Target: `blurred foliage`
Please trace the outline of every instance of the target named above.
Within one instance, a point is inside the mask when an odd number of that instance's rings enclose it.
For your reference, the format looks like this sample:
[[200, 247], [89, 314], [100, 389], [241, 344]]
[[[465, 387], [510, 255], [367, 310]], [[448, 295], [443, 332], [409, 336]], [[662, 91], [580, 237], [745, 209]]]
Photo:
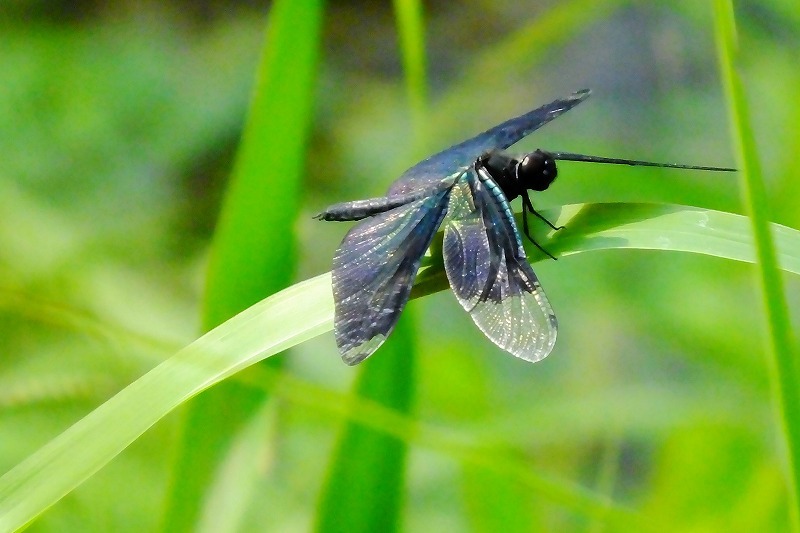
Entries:
[[[0, 470], [6, 471], [197, 334], [207, 250], [252, 87], [268, 6], [255, 2], [67, 2], [15, 0], [0, 7], [0, 58], [5, 80], [0, 86], [0, 423]], [[780, 530], [786, 525], [786, 501], [763, 355], [766, 337], [752, 266], [675, 253], [623, 251], [587, 254], [536, 265], [562, 325], [555, 353], [540, 364], [526, 365], [491, 346], [447, 292], [415, 301], [419, 356], [414, 419], [518, 460], [535, 473], [593, 489], [640, 513], [661, 530]], [[522, 149], [542, 148], [695, 164], [733, 164], [707, 2], [473, 2], [428, 5], [426, 32], [431, 104], [422, 153], [430, 153], [520, 112], [585, 86], [596, 91], [590, 101], [520, 144]], [[339, 1], [327, 7], [312, 137], [301, 213], [297, 221], [298, 280], [326, 271], [346, 227], [312, 221], [310, 216], [328, 203], [378, 195], [417, 156], [391, 5]], [[798, 7], [789, 0], [736, 3], [743, 57], [742, 74], [775, 221], [798, 228], [800, 187], [793, 158], [800, 148]], [[227, 465], [236, 465], [237, 454], [260, 459], [249, 467], [255, 486], [244, 503], [238, 530], [308, 530], [341, 420], [314, 403], [287, 393], [241, 434]], [[502, 474], [463, 469], [450, 456], [410, 447], [403, 525], [412, 530], [485, 530], [512, 522], [518, 529], [603, 531], [604, 525], [536, 493], [522, 496]], [[154, 530], [163, 511], [177, 420], [170, 416], [32, 525], [31, 531]], [[534, 200], [542, 207], [585, 201], [658, 201], [742, 212], [736, 181], [731, 176], [563, 164], [557, 184]], [[300, 345], [285, 361], [287, 376], [317, 393], [348, 391], [354, 371], [340, 362], [331, 334]], [[798, 279], [785, 278], [794, 317], [800, 310]], [[207, 509], [218, 510], [237, 495], [215, 493]], [[352, 400], [345, 394], [330, 394], [327, 407]], [[484, 488], [497, 487], [487, 502]]]

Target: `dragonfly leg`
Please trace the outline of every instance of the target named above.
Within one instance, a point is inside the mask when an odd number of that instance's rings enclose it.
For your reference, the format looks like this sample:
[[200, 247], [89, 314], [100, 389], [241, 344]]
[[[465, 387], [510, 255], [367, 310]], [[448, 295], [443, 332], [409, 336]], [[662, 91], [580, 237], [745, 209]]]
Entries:
[[541, 251], [553, 260], [557, 260], [557, 258], [550, 253], [539, 244], [529, 233], [528, 220], [528, 211], [532, 212], [550, 225], [554, 229], [561, 229], [555, 227], [541, 215], [533, 209], [532, 205], [527, 195], [523, 195], [523, 232], [528, 239]]
[[527, 194], [523, 194], [523, 207], [527, 206], [527, 209], [531, 212], [541, 220], [545, 222], [549, 227], [556, 231], [564, 228], [566, 226], [556, 226], [552, 223], [546, 218], [533, 208], [532, 202]]

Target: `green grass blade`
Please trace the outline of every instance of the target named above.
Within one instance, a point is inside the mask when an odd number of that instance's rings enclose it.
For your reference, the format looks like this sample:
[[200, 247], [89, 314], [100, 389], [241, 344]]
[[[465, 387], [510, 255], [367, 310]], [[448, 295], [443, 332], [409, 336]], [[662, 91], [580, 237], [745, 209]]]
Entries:
[[[556, 232], [549, 231], [540, 224], [533, 228], [533, 236], [551, 253], [559, 257], [592, 251], [622, 249], [677, 251], [695, 253], [753, 263], [756, 258], [748, 219], [744, 216], [707, 209], [673, 205], [640, 203], [600, 203], [567, 205], [560, 208], [541, 210], [541, 214], [556, 225], [566, 227]], [[772, 224], [779, 251], [780, 267], [787, 272], [800, 273], [800, 250], [797, 230], [776, 224]], [[447, 288], [447, 281], [439, 260], [421, 272], [411, 296], [421, 296]], [[524, 242], [531, 261], [542, 260], [545, 256], [529, 242]]]
[[215, 234], [209, 266], [203, 314], [203, 326], [211, 329], [260, 299], [286, 285], [293, 270], [291, 263], [295, 246], [293, 236], [304, 172], [316, 83], [316, 74], [321, 35], [322, 9], [320, 0], [279, 0], [273, 4], [247, 121]]
[[[395, 531], [399, 529], [404, 489], [407, 449], [408, 442], [349, 418], [332, 456], [330, 470], [322, 491], [316, 519], [316, 530], [323, 532], [350, 532]], [[407, 310], [382, 350], [381, 357], [367, 360], [356, 383], [356, 395], [405, 414], [410, 412], [413, 403], [415, 376], [414, 369], [417, 356], [414, 343], [413, 313]], [[421, 3], [417, 0], [394, 0], [401, 54], [403, 59], [409, 104], [411, 108], [415, 133], [414, 138], [419, 140], [424, 117], [426, 93], [424, 32]]]
[[[333, 306], [329, 273], [292, 286], [260, 302], [206, 334], [123, 390], [0, 478], [0, 531], [14, 530], [29, 522], [100, 469], [151, 426], [189, 398], [252, 364], [332, 329]], [[568, 228], [556, 233], [556, 238], [541, 241], [561, 256], [603, 249], [652, 249], [690, 252], [752, 263], [755, 259], [749, 221], [743, 216], [698, 208], [649, 204], [584, 204], [543, 211], [543, 215], [559, 224], [568, 224]], [[595, 505], [594, 500], [585, 495], [575, 501], [571, 491], [511, 464], [498, 466], [472, 451], [451, 452], [454, 457], [515, 477], [529, 486], [535, 486], [567, 504], [578, 500], [585, 506]], [[800, 231], [773, 224], [781, 268], [800, 275]], [[376, 414], [359, 422], [408, 440], [397, 432], [397, 419]], [[443, 450], [448, 446], [434, 443], [430, 446]], [[437, 277], [429, 272], [428, 280]]]
[[[294, 270], [294, 226], [297, 216], [312, 109], [321, 26], [321, 3], [317, 0], [284, 0], [273, 3], [247, 121], [212, 246], [202, 321], [205, 330], [214, 327], [256, 302], [288, 285]], [[164, 530], [172, 532], [194, 530], [204, 497], [235, 435], [248, 421], [268, 396], [265, 392], [230, 381], [189, 403], [172, 473]]]
[[800, 389], [798, 383], [800, 372], [794, 352], [794, 343], [786, 298], [769, 220], [769, 205], [742, 83], [736, 68], [738, 49], [737, 36], [733, 5], [729, 0], [716, 0], [715, 5], [715, 24], [720, 67], [726, 92], [733, 139], [739, 165], [745, 206], [750, 215], [757, 257], [757, 265], [764, 301], [770, 336], [769, 374], [778, 418], [783, 433], [788, 474], [789, 507], [794, 531], [800, 531]]
[[[406, 441], [349, 416], [333, 455], [329, 473], [323, 489], [317, 514], [316, 531], [331, 532], [395, 531], [399, 529], [403, 498], [407, 447]], [[405, 315], [391, 337], [381, 349], [380, 356], [374, 356], [366, 361], [355, 388], [356, 397], [389, 408], [398, 413], [407, 414], [412, 406], [415, 376], [414, 369], [415, 358], [412, 328]]]
[[422, 4], [417, 0], [394, 0], [394, 6], [399, 38], [399, 42], [405, 75], [406, 89], [411, 109], [414, 116], [414, 124], [418, 134], [414, 137], [419, 138], [419, 130], [425, 121], [424, 113], [427, 106], [426, 87], [427, 87], [424, 30]]
[[[618, 249], [662, 250], [689, 252], [747, 262], [755, 262], [755, 255], [747, 217], [724, 212], [700, 208], [672, 205], [641, 203], [607, 203], [603, 204], [584, 204], [565, 206], [561, 209], [545, 211], [557, 225], [565, 225], [565, 229], [557, 231], [551, 241], [557, 254], [566, 256], [593, 250]], [[797, 242], [798, 230], [773, 223], [772, 228], [779, 244], [781, 269], [795, 273], [800, 273], [800, 249]]]

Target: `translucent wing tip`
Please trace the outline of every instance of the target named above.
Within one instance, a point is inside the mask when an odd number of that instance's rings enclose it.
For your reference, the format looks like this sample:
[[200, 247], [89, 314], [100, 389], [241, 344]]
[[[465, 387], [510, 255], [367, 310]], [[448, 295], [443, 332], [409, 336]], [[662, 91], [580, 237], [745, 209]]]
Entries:
[[560, 100], [553, 102], [553, 104], [558, 104], [557, 108], [553, 110], [557, 116], [576, 106], [586, 99], [591, 95], [591, 89], [581, 89]]
[[536, 363], [546, 358], [552, 351], [556, 343], [557, 338], [558, 326], [556, 317], [552, 310], [547, 310], [540, 328], [532, 329], [520, 338], [509, 337], [505, 334], [497, 335], [497, 331], [488, 324], [475, 321], [479, 328], [493, 343], [508, 353], [527, 362]]
[[517, 353], [509, 352], [513, 355], [528, 362], [535, 363], [540, 361], [547, 357], [552, 351], [555, 345], [557, 338], [558, 325], [556, 316], [551, 311], [548, 316], [549, 327], [546, 332], [543, 332], [543, 337], [546, 336], [542, 345], [537, 345], [534, 350], [529, 349], [523, 350]]

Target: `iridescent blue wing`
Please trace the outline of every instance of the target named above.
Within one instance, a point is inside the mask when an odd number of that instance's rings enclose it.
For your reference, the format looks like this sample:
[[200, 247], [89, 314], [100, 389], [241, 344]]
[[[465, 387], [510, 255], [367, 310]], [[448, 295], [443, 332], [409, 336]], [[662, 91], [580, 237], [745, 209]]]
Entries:
[[514, 219], [505, 197], [489, 183], [481, 181], [475, 171], [471, 170], [456, 183], [451, 194], [450, 212], [445, 231], [443, 252], [446, 272], [452, 288], [459, 302], [471, 315], [478, 328], [495, 344], [512, 354], [527, 361], [536, 362], [547, 356], [555, 344], [557, 332], [556, 317], [525, 255]]
[[565, 98], [556, 100], [539, 108], [509, 120], [459, 144], [455, 145], [424, 160], [408, 170], [393, 183], [388, 192], [389, 196], [410, 194], [415, 191], [431, 187], [444, 177], [454, 173], [460, 168], [467, 168], [482, 154], [493, 149], [505, 149], [583, 101], [591, 94], [588, 89], [575, 93]]
[[344, 361], [351, 365], [359, 363], [375, 351], [386, 339], [394, 327], [407, 301], [423, 255], [429, 246], [446, 213], [452, 183], [426, 198], [419, 199], [368, 218], [350, 230], [334, 256], [332, 276], [335, 307], [334, 330], [337, 344]]

